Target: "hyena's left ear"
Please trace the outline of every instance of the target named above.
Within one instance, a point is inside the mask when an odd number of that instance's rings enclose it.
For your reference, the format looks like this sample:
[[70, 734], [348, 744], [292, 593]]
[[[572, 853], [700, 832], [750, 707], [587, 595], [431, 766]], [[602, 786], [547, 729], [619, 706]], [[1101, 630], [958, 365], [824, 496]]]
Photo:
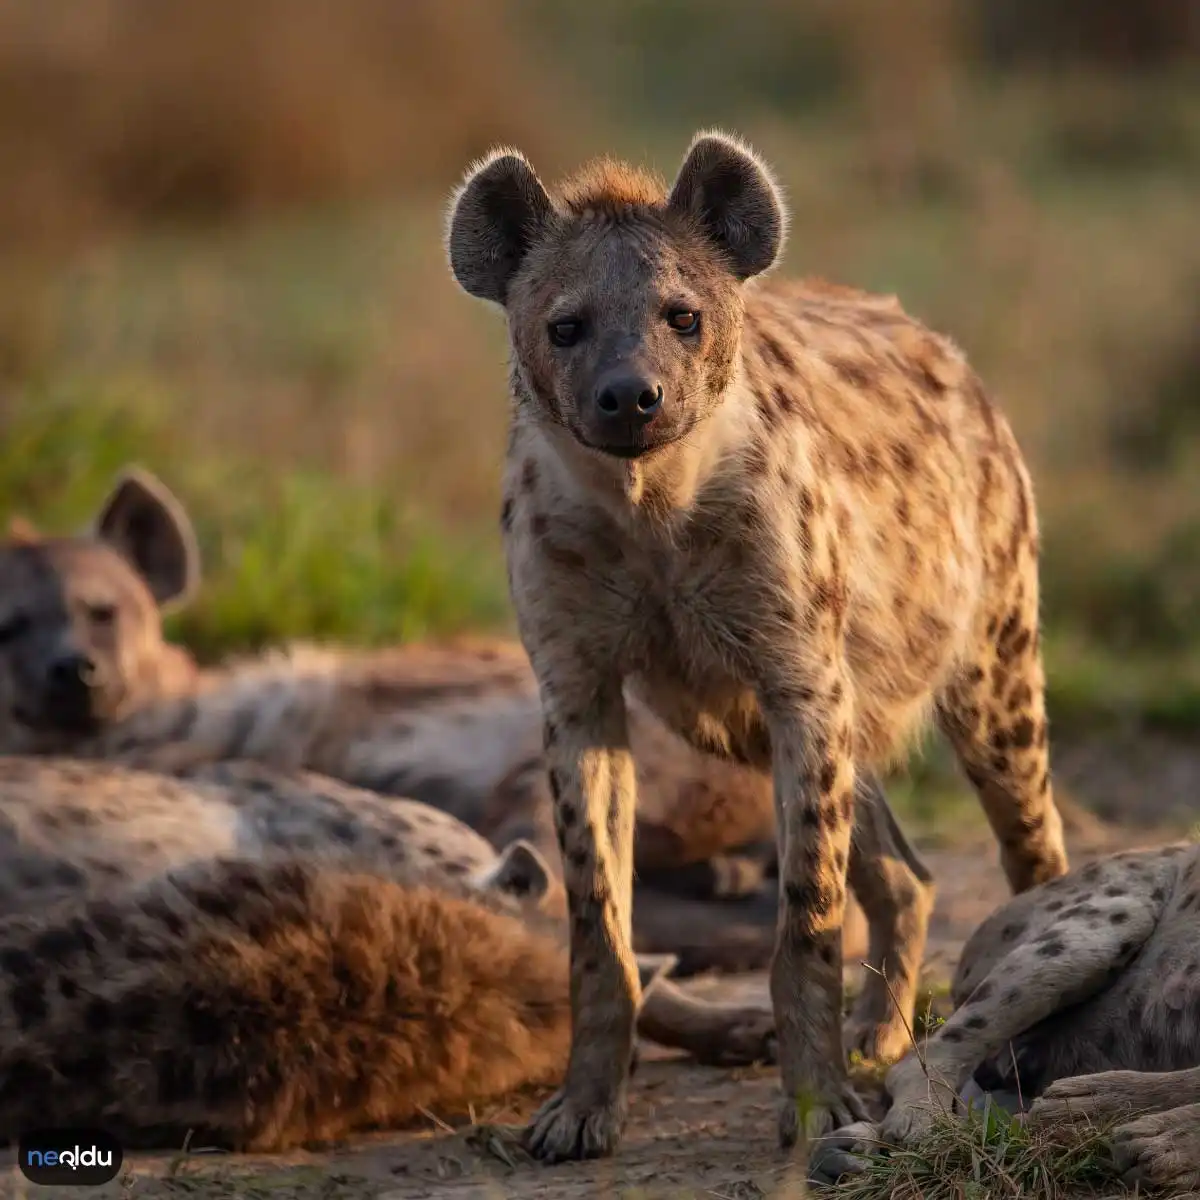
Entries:
[[476, 887], [481, 891], [493, 891], [531, 900], [538, 900], [545, 896], [551, 885], [552, 877], [550, 867], [535, 846], [523, 839], [517, 839], [506, 846], [500, 851], [495, 863], [476, 878]]
[[766, 164], [745, 143], [725, 133], [710, 131], [695, 135], [669, 196], [668, 208], [692, 215], [712, 241], [722, 250], [734, 275], [741, 281], [763, 272], [777, 261], [786, 239], [787, 213], [780, 188]]
[[145, 470], [131, 466], [122, 473], [93, 523], [92, 535], [109, 545], [131, 563], [144, 579], [160, 608], [180, 606], [193, 596], [201, 578], [200, 556], [194, 528], [183, 505], [160, 480]]
[[504, 306], [511, 280], [554, 209], [550, 197], [525, 157], [519, 151], [500, 147], [472, 167], [450, 201], [446, 231], [446, 248], [452, 273], [461, 287], [472, 295]]

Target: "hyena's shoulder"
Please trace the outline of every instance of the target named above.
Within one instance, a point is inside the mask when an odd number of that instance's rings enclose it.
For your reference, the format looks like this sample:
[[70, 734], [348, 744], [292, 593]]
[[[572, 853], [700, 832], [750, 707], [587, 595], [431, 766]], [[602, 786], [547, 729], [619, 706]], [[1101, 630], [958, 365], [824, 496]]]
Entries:
[[980, 386], [961, 349], [950, 337], [932, 329], [904, 309], [896, 295], [872, 293], [816, 278], [793, 280], [771, 278], [749, 294], [746, 309], [745, 332], [751, 365], [781, 378], [812, 373], [815, 380], [869, 393], [895, 389], [907, 395], [913, 387], [945, 393]]

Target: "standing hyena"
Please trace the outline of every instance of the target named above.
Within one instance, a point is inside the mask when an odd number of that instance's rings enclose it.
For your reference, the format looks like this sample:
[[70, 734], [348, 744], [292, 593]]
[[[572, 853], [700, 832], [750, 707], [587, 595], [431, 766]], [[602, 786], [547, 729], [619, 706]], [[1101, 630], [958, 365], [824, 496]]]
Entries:
[[669, 193], [658, 181], [617, 162], [597, 162], [551, 196], [520, 153], [501, 149], [473, 168], [452, 202], [447, 234], [451, 270], [466, 292], [504, 306], [510, 335], [513, 414], [501, 519], [519, 629], [537, 675], [572, 924], [574, 1042], [565, 1087], [535, 1116], [528, 1135], [533, 1152], [549, 1160], [610, 1153], [620, 1137], [638, 983], [629, 940], [634, 787], [623, 687], [627, 681], [691, 741], [773, 772], [782, 894], [771, 988], [780, 1038], [782, 1143], [797, 1139], [800, 1092], [807, 1093], [817, 1134], [861, 1109], [846, 1079], [840, 1036], [841, 935], [856, 775], [897, 755], [932, 709], [952, 741], [997, 834], [1010, 885], [1017, 891], [1066, 871], [1061, 824], [1051, 796], [1038, 631], [1037, 528], [1031, 484], [1012, 433], [955, 346], [906, 315], [895, 300], [824, 285], [749, 284], [779, 258], [787, 218], [769, 170], [739, 141], [714, 133], [696, 137]]

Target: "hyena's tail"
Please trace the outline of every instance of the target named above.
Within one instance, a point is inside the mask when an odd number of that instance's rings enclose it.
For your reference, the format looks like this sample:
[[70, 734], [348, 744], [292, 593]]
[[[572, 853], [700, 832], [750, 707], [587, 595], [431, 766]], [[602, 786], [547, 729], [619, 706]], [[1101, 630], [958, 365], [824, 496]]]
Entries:
[[216, 860], [162, 877], [137, 891], [65, 905], [50, 913], [0, 922], [0, 1136], [13, 1139], [29, 1127], [102, 1125], [131, 1145], [179, 1145], [187, 1129], [235, 1148], [269, 1150], [338, 1138], [356, 1129], [397, 1124], [425, 1109], [448, 1115], [524, 1084], [558, 1082], [566, 1065], [571, 1030], [566, 956], [557, 938], [466, 898], [305, 861]]

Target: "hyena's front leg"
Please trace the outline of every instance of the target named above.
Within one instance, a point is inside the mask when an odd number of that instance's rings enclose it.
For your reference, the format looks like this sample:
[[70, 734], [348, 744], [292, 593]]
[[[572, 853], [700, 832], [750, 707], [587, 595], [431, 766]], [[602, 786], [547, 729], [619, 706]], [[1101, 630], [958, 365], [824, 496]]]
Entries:
[[533, 1117], [526, 1135], [530, 1152], [548, 1162], [601, 1156], [613, 1152], [620, 1138], [640, 994], [638, 971], [632, 948], [631, 923], [635, 774], [627, 733], [625, 705], [619, 680], [600, 681], [556, 676], [542, 679], [546, 750], [570, 916], [570, 962], [573, 1033], [565, 1084]]
[[842, 930], [854, 809], [855, 770], [852, 755], [852, 708], [849, 684], [838, 669], [829, 669], [824, 678], [772, 689], [762, 698], [770, 729], [779, 843], [780, 907], [776, 949], [770, 981], [776, 1024], [783, 1096], [779, 1132], [783, 1147], [794, 1145], [803, 1125], [807, 1138], [823, 1137], [831, 1129], [865, 1117], [865, 1109], [847, 1081], [842, 1040]]

